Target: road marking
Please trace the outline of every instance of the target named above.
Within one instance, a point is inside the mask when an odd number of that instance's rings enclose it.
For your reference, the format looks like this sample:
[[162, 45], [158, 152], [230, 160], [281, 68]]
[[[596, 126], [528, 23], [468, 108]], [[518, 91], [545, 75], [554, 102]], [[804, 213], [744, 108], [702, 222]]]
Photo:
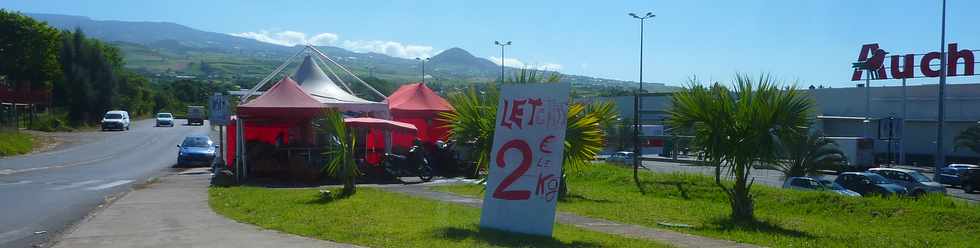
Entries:
[[126, 184], [132, 182], [132, 180], [119, 180], [114, 182], [92, 187], [86, 188], [84, 189], [87, 190], [101, 190], [110, 188]]
[[90, 180], [86, 181], [78, 182], [66, 185], [51, 188], [51, 190], [63, 190], [80, 187], [85, 185], [97, 183], [103, 181], [101, 180]]
[[27, 184], [33, 182], [29, 180], [21, 180], [21, 181], [5, 183], [0, 183], [0, 186], [7, 186], [14, 185]]

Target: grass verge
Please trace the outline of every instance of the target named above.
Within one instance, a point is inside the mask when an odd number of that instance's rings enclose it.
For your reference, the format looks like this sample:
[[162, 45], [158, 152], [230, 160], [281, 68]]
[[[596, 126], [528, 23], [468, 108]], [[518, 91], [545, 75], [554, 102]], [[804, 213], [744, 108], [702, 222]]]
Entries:
[[[596, 218], [660, 228], [659, 222], [690, 224], [693, 228], [670, 228], [681, 232], [774, 247], [975, 247], [980, 241], [980, 236], [975, 235], [980, 229], [980, 207], [940, 195], [932, 195], [917, 199], [907, 198], [871, 198], [847, 197], [825, 192], [807, 192], [786, 190], [756, 184], [753, 188], [757, 221], [750, 223], [734, 223], [728, 218], [729, 206], [726, 197], [714, 183], [712, 177], [690, 174], [641, 173], [641, 179], [648, 193], [640, 194], [632, 180], [632, 172], [629, 168], [600, 164], [569, 174], [568, 183], [570, 195], [558, 203], [558, 210]], [[436, 186], [440, 190], [477, 197], [482, 195], [484, 187], [476, 185]]]
[[482, 229], [478, 228], [480, 209], [448, 203], [439, 202], [368, 188], [359, 188], [355, 196], [338, 199], [321, 199], [317, 189], [274, 189], [251, 187], [230, 187], [226, 188], [210, 188], [209, 201], [212, 208], [218, 213], [235, 220], [289, 233], [326, 240], [375, 247], [665, 247], [660, 244], [590, 231], [571, 226], [557, 224], [553, 238], [529, 236]]
[[28, 153], [32, 151], [34, 144], [34, 138], [29, 134], [21, 132], [7, 131], [0, 131], [0, 156], [9, 156]]

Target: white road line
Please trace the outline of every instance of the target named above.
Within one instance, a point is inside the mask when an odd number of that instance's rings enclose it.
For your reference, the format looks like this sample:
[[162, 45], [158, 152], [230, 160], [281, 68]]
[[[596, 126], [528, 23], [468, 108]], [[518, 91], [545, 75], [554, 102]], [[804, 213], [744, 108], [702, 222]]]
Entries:
[[119, 180], [110, 183], [104, 184], [97, 186], [86, 188], [84, 189], [87, 190], [99, 190], [106, 189], [126, 184], [132, 182], [132, 180]]
[[4, 186], [15, 185], [25, 184], [32, 183], [32, 181], [28, 180], [21, 180], [21, 181], [6, 183], [0, 183], [0, 186]]
[[86, 181], [78, 182], [67, 185], [60, 186], [52, 188], [50, 189], [53, 190], [63, 190], [80, 187], [85, 185], [97, 183], [103, 181], [101, 180], [90, 180]]

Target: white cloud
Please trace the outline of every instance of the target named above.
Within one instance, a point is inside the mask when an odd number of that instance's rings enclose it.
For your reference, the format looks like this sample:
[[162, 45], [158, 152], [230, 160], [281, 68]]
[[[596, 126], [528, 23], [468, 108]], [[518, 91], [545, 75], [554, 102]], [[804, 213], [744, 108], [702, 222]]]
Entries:
[[538, 70], [551, 71], [557, 71], [561, 70], [562, 66], [562, 65], [554, 63], [545, 63], [545, 64], [538, 66]]
[[[505, 61], [507, 67], [521, 68], [525, 67], [525, 63], [517, 59], [511, 58], [508, 58], [504, 59], [504, 63]], [[492, 56], [488, 58], [494, 63], [500, 65], [501, 63], [501, 58]]]
[[[562, 65], [554, 63], [546, 63], [538, 65], [525, 63], [517, 59], [513, 58], [504, 59], [507, 67], [520, 68], [532, 68], [537, 70], [554, 71], [558, 71], [562, 69]], [[489, 60], [496, 64], [500, 65], [502, 60], [498, 57], [490, 56]]]
[[362, 53], [369, 52], [384, 54], [395, 57], [407, 58], [424, 57], [430, 57], [434, 55], [434, 48], [430, 46], [418, 45], [409, 45], [394, 41], [390, 41], [372, 40], [368, 41], [354, 40], [340, 40], [339, 35], [332, 33], [321, 33], [310, 36], [302, 32], [288, 30], [277, 32], [262, 31], [254, 32], [231, 33], [230, 35], [257, 40], [263, 42], [286, 46], [291, 46], [307, 44], [311, 44], [320, 46], [325, 45], [336, 45], [353, 51]]
[[433, 55], [434, 48], [430, 46], [416, 45], [408, 45], [393, 41], [382, 41], [376, 40], [368, 41], [346, 40], [341, 43], [341, 47], [357, 52], [371, 52], [389, 55], [389, 56], [405, 58], [430, 57]]
[[338, 41], [339, 37], [338, 35], [331, 33], [320, 33], [308, 38], [306, 34], [301, 32], [285, 30], [280, 32], [271, 32], [263, 30], [264, 31], [254, 32], [232, 33], [230, 35], [246, 38], [254, 39], [258, 41], [280, 45], [287, 46], [291, 46], [307, 44], [318, 45], [330, 45], [334, 44]]

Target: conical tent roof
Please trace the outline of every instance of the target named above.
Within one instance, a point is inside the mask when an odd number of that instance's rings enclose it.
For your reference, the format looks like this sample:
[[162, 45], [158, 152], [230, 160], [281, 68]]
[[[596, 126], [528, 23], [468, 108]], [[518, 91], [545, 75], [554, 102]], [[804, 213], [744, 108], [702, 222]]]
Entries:
[[328, 77], [316, 62], [308, 54], [305, 58], [293, 76], [302, 88], [316, 100], [330, 107], [336, 107], [346, 111], [386, 111], [387, 107], [384, 103], [374, 102], [360, 98], [344, 90]]
[[389, 109], [394, 113], [400, 112], [407, 113], [411, 112], [420, 114], [429, 113], [433, 115], [438, 112], [454, 111], [453, 107], [443, 98], [438, 95], [428, 87], [421, 83], [413, 83], [402, 86], [389, 96]]
[[299, 85], [288, 77], [285, 77], [270, 88], [263, 94], [248, 102], [238, 106], [238, 114], [244, 117], [289, 117], [314, 115], [326, 107], [325, 106], [302, 90]]

